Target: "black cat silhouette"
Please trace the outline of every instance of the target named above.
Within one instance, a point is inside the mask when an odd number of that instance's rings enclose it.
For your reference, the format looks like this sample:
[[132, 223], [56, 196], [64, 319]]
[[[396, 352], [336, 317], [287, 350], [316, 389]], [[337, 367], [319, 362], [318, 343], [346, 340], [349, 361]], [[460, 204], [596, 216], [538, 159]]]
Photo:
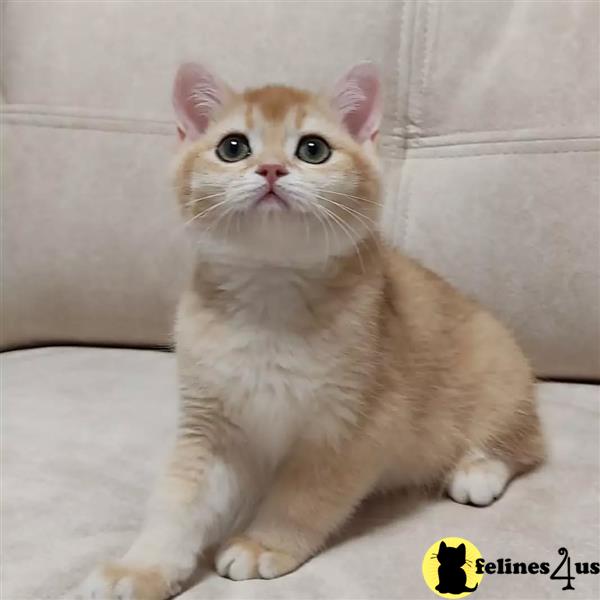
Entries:
[[438, 571], [439, 583], [435, 589], [442, 594], [461, 594], [467, 592], [472, 592], [477, 589], [478, 584], [473, 588], [466, 587], [467, 576], [465, 572], [462, 568], [466, 561], [466, 548], [463, 542], [456, 548], [448, 546], [442, 540], [438, 550], [437, 559], [440, 564]]

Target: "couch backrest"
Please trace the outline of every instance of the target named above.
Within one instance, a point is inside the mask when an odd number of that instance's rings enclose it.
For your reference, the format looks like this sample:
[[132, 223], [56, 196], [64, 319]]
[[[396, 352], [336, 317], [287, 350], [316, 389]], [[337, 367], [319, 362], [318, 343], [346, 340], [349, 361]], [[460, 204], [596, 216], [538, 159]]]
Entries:
[[394, 242], [494, 310], [515, 330], [541, 376], [591, 378], [600, 376], [599, 160], [598, 2], [471, 1], [220, 2], [7, 2], [3, 3], [2, 142], [2, 344], [6, 347], [51, 343], [169, 345], [171, 319], [189, 254], [169, 186], [168, 166], [176, 143], [170, 105], [171, 80], [180, 61], [201, 59], [238, 87], [272, 81], [322, 87], [352, 63], [369, 58], [381, 65], [387, 87], [382, 146], [387, 175], [383, 231]]

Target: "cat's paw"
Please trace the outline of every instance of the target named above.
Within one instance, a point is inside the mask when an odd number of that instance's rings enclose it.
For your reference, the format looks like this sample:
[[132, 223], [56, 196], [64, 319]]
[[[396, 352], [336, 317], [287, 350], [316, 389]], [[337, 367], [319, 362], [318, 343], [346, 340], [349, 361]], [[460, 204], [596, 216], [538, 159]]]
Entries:
[[467, 460], [462, 462], [453, 474], [448, 487], [448, 495], [458, 503], [480, 506], [486, 506], [492, 503], [502, 494], [510, 479], [510, 472], [508, 466], [499, 459], [479, 458], [474, 460]]
[[180, 591], [178, 586], [169, 585], [158, 568], [152, 569], [140, 569], [113, 563], [98, 567], [78, 589], [75, 597], [79, 600], [165, 600]]
[[223, 545], [217, 554], [215, 563], [217, 572], [222, 576], [235, 580], [241, 580], [257, 578], [268, 579], [279, 577], [296, 569], [301, 561], [285, 553], [264, 548], [262, 545], [248, 537], [242, 536], [233, 538]]

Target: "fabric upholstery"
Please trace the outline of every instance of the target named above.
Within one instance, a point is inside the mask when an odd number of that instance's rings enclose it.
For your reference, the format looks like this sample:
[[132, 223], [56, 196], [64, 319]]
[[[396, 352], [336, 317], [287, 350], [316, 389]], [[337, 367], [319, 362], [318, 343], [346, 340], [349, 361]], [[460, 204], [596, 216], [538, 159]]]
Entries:
[[[600, 87], [598, 67], [600, 3], [565, 0], [444, 0], [204, 2], [105, 1], [61, 2], [7, 0], [0, 3], [2, 58], [0, 83], [1, 191], [0, 347], [7, 349], [55, 343], [168, 347], [175, 304], [192, 254], [170, 191], [169, 166], [176, 144], [170, 101], [171, 80], [180, 61], [201, 59], [238, 87], [276, 81], [303, 86], [326, 86], [350, 64], [369, 58], [381, 66], [387, 95], [381, 142], [385, 171], [384, 235], [495, 311], [517, 334], [539, 375], [557, 378], [600, 379]], [[4, 353], [0, 358], [0, 398], [2, 402], [2, 597], [7, 600], [70, 599], [73, 588], [97, 562], [123, 552], [139, 527], [145, 501], [173, 431], [177, 400], [174, 355], [149, 350], [48, 347]], [[486, 557], [557, 562], [557, 548], [567, 546], [577, 561], [599, 559], [600, 389], [593, 385], [546, 383], [539, 385], [540, 406], [551, 457], [543, 468], [514, 482], [500, 502], [484, 510], [400, 494], [371, 500], [327, 550], [295, 573], [275, 581], [228, 582], [203, 567], [184, 599], [431, 599], [420, 575], [422, 553], [441, 536], [460, 535], [474, 542]], [[486, 576], [478, 593], [485, 598], [598, 598], [599, 577], [577, 576], [574, 592], [562, 592], [562, 582], [546, 578]]]
[[[3, 557], [3, 599], [20, 600], [72, 598], [70, 591], [96, 563], [123, 552], [139, 527], [145, 501], [172, 437], [177, 399], [174, 355], [153, 351], [61, 347], [8, 352], [1, 356], [3, 407], [2, 431]], [[233, 582], [220, 578], [205, 566], [198, 569], [197, 584], [181, 596], [184, 600], [305, 599], [378, 600], [400, 598], [415, 600], [433, 598], [420, 576], [421, 562], [426, 549], [441, 537], [455, 535], [472, 540], [488, 561], [501, 557], [558, 564], [557, 548], [567, 546], [574, 560], [596, 560], [600, 552], [599, 459], [599, 387], [590, 385], [548, 383], [538, 386], [540, 409], [549, 444], [549, 461], [543, 468], [513, 482], [503, 498], [485, 510], [456, 504], [447, 499], [427, 500], [400, 494], [371, 500], [329, 548], [295, 573], [274, 581]], [[487, 599], [519, 598], [538, 599], [558, 598], [595, 599], [599, 594], [599, 576], [577, 576], [573, 592], [562, 592], [563, 583], [544, 576], [485, 576], [477, 595]]]
[[[174, 309], [186, 265], [182, 226], [165, 175], [165, 162], [173, 144], [170, 137], [140, 133], [114, 134], [77, 128], [23, 127], [10, 124], [4, 127], [5, 139], [10, 148], [3, 164], [9, 178], [5, 185], [4, 238], [3, 283], [4, 291], [2, 316], [4, 343], [10, 345], [57, 342], [140, 345], [169, 345]], [[24, 176], [33, 157], [36, 165], [31, 176]]]
[[168, 167], [175, 145], [169, 95], [175, 67], [182, 60], [201, 59], [237, 86], [276, 81], [319, 87], [328, 84], [348, 65], [367, 58], [381, 65], [386, 87], [386, 110], [381, 142], [386, 172], [382, 227], [391, 240], [496, 311], [516, 332], [541, 376], [588, 379], [600, 377], [600, 219], [598, 151], [600, 88], [597, 64], [599, 5], [594, 2], [498, 0], [486, 2], [417, 0], [366, 2], [108, 2], [62, 3], [10, 1], [3, 3], [3, 196], [2, 345], [7, 348], [56, 342], [145, 346], [167, 346], [174, 305], [185, 274], [189, 253], [169, 187]]

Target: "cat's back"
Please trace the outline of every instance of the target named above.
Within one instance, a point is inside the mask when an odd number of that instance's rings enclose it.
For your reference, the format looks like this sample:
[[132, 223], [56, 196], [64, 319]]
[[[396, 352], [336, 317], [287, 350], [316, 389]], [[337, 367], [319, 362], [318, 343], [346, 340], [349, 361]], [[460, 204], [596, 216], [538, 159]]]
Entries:
[[485, 311], [473, 300], [464, 295], [442, 277], [422, 265], [416, 260], [404, 254], [397, 249], [385, 244], [382, 255], [384, 269], [386, 305], [390, 314], [390, 324], [396, 323], [409, 331], [418, 332], [418, 336], [423, 339], [443, 333], [447, 333], [455, 327]]
[[462, 388], [479, 386], [486, 381], [495, 381], [501, 377], [506, 380], [515, 378], [528, 384], [531, 379], [529, 364], [510, 331], [493, 315], [474, 300], [464, 295], [441, 277], [398, 250], [388, 247], [383, 252], [385, 287], [385, 341], [388, 357], [388, 364], [393, 370], [405, 372], [418, 379], [428, 389], [426, 382], [434, 381], [448, 388], [459, 381]]

